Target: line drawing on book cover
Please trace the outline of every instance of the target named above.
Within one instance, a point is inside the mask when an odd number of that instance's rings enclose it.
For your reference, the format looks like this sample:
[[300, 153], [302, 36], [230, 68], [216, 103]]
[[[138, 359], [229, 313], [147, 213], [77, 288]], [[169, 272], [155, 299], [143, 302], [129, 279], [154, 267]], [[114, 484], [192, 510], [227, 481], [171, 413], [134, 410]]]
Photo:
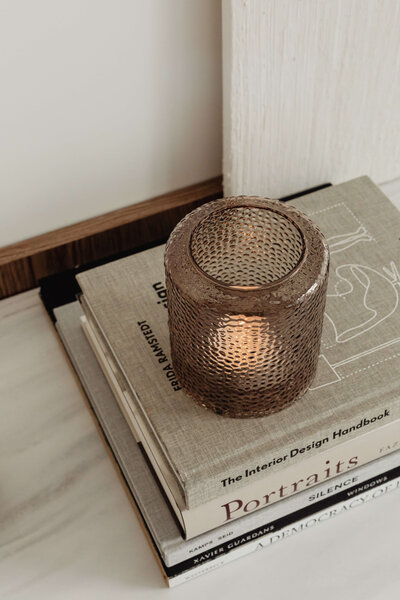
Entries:
[[372, 237], [369, 233], [364, 226], [360, 226], [357, 230], [351, 232], [347, 232], [342, 234], [338, 234], [327, 238], [327, 240], [330, 250], [330, 255], [344, 251], [349, 248], [358, 243], [362, 241], [374, 241]]
[[[387, 265], [375, 266], [350, 260], [355, 258], [351, 249], [356, 245], [377, 243], [368, 229], [354, 214], [346, 204], [339, 203], [309, 214], [316, 222], [320, 220], [330, 248], [331, 258], [331, 271], [328, 289], [325, 322], [317, 375], [311, 388], [313, 390], [338, 382], [359, 372], [400, 356], [399, 349], [393, 353], [393, 345], [400, 343], [400, 337], [393, 337], [394, 332], [399, 330], [398, 314], [400, 282], [399, 268], [393, 260]], [[327, 214], [332, 217], [332, 210], [336, 218], [326, 220]], [[352, 364], [357, 360], [360, 364]], [[324, 213], [321, 217], [315, 216]]]

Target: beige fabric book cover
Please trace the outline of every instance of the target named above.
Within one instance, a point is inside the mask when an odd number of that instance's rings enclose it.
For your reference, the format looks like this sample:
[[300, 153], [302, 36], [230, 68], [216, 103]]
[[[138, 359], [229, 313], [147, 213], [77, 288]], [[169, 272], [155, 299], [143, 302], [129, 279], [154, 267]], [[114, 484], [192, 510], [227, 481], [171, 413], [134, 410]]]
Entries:
[[138, 408], [147, 420], [148, 426], [171, 466], [182, 488], [187, 508], [190, 509], [231, 492], [234, 496], [240, 489], [262, 480], [268, 481], [268, 476], [393, 421], [400, 416], [400, 366], [399, 253], [400, 215], [393, 205], [366, 176], [304, 197], [291, 202], [311, 217], [326, 235], [331, 251], [331, 270], [319, 369], [311, 390], [292, 406], [281, 412], [261, 419], [237, 420], [218, 416], [198, 406], [179, 388], [170, 363], [162, 247], [151, 249], [80, 274], [78, 280], [86, 300], [134, 393]]
[[[89, 323], [86, 317], [81, 317], [82, 328], [103, 372], [106, 377], [134, 438], [141, 441], [143, 447], [182, 527], [185, 539], [191, 539], [222, 525], [230, 527], [246, 514], [246, 519], [255, 512], [257, 514], [263, 512], [261, 508], [269, 508], [282, 505], [282, 501], [297, 497], [301, 491], [307, 492], [340, 473], [351, 478], [355, 467], [363, 465], [367, 467], [371, 460], [375, 465], [377, 457], [382, 457], [387, 453], [396, 454], [392, 449], [397, 448], [400, 437], [400, 418], [382, 427], [375, 428], [362, 435], [321, 452], [280, 471], [269, 473], [267, 480], [255, 481], [249, 486], [240, 489], [238, 493], [234, 491], [188, 510], [180, 499], [180, 495], [173, 494], [175, 480], [171, 481], [163, 459], [159, 455], [151, 442], [148, 430], [141, 422], [136, 406], [121, 375], [122, 386], [116, 376], [120, 371], [107, 350], [103, 350], [104, 343]], [[266, 483], [269, 491], [266, 495]]]

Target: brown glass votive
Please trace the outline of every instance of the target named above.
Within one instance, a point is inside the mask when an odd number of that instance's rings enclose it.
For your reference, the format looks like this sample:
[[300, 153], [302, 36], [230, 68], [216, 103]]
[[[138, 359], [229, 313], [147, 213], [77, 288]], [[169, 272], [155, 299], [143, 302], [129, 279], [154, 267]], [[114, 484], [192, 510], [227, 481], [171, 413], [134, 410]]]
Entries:
[[213, 201], [191, 212], [175, 228], [166, 245], [165, 262], [171, 353], [176, 377], [184, 389], [195, 401], [219, 414], [234, 417], [260, 417], [283, 409], [306, 392], [315, 374], [319, 352], [326, 295], [329, 260], [328, 247], [320, 230], [309, 218], [293, 207], [276, 201], [254, 197], [237, 197]]

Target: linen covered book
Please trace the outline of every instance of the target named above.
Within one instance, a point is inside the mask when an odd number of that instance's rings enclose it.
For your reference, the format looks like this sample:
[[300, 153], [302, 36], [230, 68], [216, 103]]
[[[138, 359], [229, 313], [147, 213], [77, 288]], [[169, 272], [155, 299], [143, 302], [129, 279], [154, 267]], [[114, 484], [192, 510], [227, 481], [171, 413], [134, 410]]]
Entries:
[[292, 201], [319, 225], [328, 240], [331, 252], [331, 269], [319, 369], [312, 387], [305, 396], [283, 411], [261, 419], [239, 420], [218, 416], [196, 405], [180, 388], [170, 364], [162, 246], [108, 264], [80, 274], [77, 278], [83, 293], [83, 307], [89, 322], [88, 331], [103, 366], [108, 368], [116, 383], [114, 390], [132, 430], [140, 438], [188, 537], [192, 537], [287, 497], [394, 450], [400, 437], [400, 401], [398, 372], [400, 367], [399, 244], [400, 217], [396, 208], [366, 176]]
[[79, 304], [75, 302], [55, 309], [56, 327], [88, 400], [96, 421], [107, 443], [111, 449], [115, 465], [126, 484], [126, 489], [166, 579], [171, 586], [187, 581], [237, 558], [314, 526], [399, 487], [400, 478], [400, 452], [394, 452], [375, 461], [329, 480], [247, 516], [191, 540], [183, 540], [177, 525], [149, 465], [135, 440], [80, 327], [79, 319], [82, 313]]

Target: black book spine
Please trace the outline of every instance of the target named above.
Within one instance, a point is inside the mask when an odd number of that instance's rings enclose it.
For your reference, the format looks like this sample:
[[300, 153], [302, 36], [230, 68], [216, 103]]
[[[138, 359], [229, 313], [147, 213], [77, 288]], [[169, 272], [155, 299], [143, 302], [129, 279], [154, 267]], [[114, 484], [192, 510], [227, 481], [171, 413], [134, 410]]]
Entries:
[[209, 550], [194, 556], [170, 567], [165, 566], [165, 570], [168, 577], [174, 577], [192, 568], [208, 562], [219, 556], [227, 554], [240, 546], [271, 533], [277, 533], [281, 530], [324, 509], [330, 508], [337, 504], [358, 496], [372, 489], [392, 481], [400, 476], [400, 466], [399, 466], [375, 476], [366, 481], [353, 486], [289, 514], [274, 521], [269, 522], [235, 538], [229, 540]]

